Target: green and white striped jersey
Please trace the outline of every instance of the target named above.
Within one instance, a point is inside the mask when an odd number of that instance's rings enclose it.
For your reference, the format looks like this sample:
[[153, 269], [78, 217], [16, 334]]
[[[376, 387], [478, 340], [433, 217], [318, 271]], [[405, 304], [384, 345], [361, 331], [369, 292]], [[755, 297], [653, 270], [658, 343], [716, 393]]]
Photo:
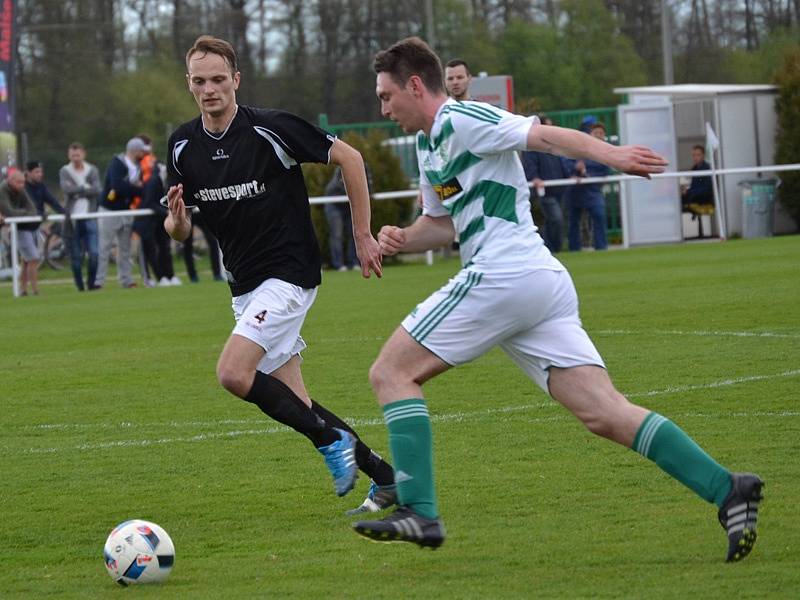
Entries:
[[526, 150], [528, 130], [539, 119], [512, 114], [485, 103], [448, 99], [440, 108], [434, 120], [430, 137], [421, 132], [417, 132], [417, 152], [423, 201], [423, 214], [435, 217], [450, 216], [454, 223], [460, 245], [462, 264], [477, 271], [500, 274], [530, 269], [564, 270], [563, 266], [549, 252], [538, 234], [530, 213], [530, 192], [517, 151]]

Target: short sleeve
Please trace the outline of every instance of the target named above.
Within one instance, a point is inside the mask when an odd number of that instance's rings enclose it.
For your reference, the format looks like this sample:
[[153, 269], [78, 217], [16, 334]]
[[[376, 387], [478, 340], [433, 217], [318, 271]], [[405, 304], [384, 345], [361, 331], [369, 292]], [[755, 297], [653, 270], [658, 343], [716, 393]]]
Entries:
[[449, 216], [449, 213], [442, 203], [432, 184], [428, 181], [423, 172], [421, 172], [419, 185], [422, 196], [422, 214], [432, 217], [436, 217]]
[[539, 124], [539, 120], [536, 116], [526, 117], [508, 112], [482, 103], [466, 103], [451, 108], [451, 118], [453, 122], [454, 133], [461, 138], [472, 153], [478, 155], [488, 155], [497, 154], [509, 151], [523, 151], [527, 149], [527, 137], [531, 126]]
[[256, 126], [264, 128], [271, 138], [276, 139], [286, 153], [298, 163], [329, 163], [331, 147], [336, 138], [318, 127], [299, 117], [289, 112], [277, 110], [267, 110], [265, 111], [256, 111]]
[[[166, 189], [179, 184], [184, 183], [183, 171], [184, 153], [189, 142], [188, 136], [181, 135], [181, 128], [171, 135], [168, 142], [166, 167], [167, 173], [167, 178]], [[184, 193], [183, 197], [185, 205], [190, 207], [196, 205], [189, 190], [184, 184]], [[161, 203], [166, 206], [166, 196], [162, 199]]]

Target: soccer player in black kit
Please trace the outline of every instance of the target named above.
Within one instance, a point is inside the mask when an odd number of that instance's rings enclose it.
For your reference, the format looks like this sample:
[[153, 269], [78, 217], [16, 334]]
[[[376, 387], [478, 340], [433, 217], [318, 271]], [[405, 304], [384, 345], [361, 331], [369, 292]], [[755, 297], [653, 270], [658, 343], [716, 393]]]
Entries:
[[240, 81], [235, 51], [227, 41], [202, 35], [186, 53], [187, 83], [202, 115], [180, 126], [169, 138], [167, 159], [169, 186], [166, 201], [169, 210], [164, 225], [171, 238], [182, 241], [191, 233], [190, 207], [196, 205], [221, 245], [236, 324], [216, 364], [218, 381], [231, 393], [258, 406], [267, 415], [306, 436], [323, 455], [332, 474], [336, 493], [341, 496], [353, 489], [359, 468], [373, 480], [367, 498], [354, 512], [375, 512], [396, 503], [393, 469], [358, 438], [357, 434], [342, 420], [310, 398], [302, 379], [300, 353], [306, 346], [299, 332], [321, 281], [321, 260], [300, 164], [305, 162], [334, 163], [341, 167], [351, 205], [355, 243], [363, 277], [381, 276], [381, 253], [371, 233], [368, 189], [362, 157], [355, 149], [291, 113], [236, 105], [236, 94]]

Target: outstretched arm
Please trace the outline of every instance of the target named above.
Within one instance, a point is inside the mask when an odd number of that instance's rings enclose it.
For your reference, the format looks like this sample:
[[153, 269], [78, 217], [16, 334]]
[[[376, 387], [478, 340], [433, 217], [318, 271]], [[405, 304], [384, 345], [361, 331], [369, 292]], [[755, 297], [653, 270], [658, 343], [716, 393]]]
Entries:
[[370, 271], [374, 272], [380, 278], [382, 274], [380, 249], [370, 230], [370, 201], [366, 175], [363, 159], [360, 153], [352, 147], [341, 140], [337, 139], [331, 148], [330, 157], [330, 162], [340, 166], [351, 209], [354, 241], [356, 246], [356, 252], [361, 265], [362, 277], [370, 278]]
[[449, 216], [435, 217], [422, 215], [409, 227], [403, 228], [392, 226], [384, 226], [378, 234], [378, 239], [382, 253], [387, 256], [395, 255], [400, 252], [421, 252], [453, 243], [455, 232], [452, 220]]
[[588, 158], [607, 165], [619, 171], [648, 178], [651, 174], [663, 172], [668, 163], [665, 159], [646, 146], [637, 145], [615, 146], [580, 131], [553, 126], [533, 124], [528, 132], [527, 141], [527, 148], [573, 158]]

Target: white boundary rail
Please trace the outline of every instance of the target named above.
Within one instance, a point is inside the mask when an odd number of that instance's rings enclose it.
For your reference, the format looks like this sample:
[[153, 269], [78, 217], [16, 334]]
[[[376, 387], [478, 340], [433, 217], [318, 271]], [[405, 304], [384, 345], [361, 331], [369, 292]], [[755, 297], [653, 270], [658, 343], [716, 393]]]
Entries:
[[[721, 169], [669, 172], [651, 175], [652, 179], [709, 176], [749, 173], [767, 173], [800, 170], [800, 163], [779, 165], [743, 167]], [[18, 244], [18, 224], [43, 221], [38, 217], [11, 217], [4, 220], [10, 228], [11, 263], [13, 286], [13, 296], [20, 296]], [[579, 185], [598, 183], [611, 183], [629, 180], [640, 180], [640, 177], [629, 175], [613, 175], [615, 176], [559, 179], [546, 181], [544, 186], [556, 186]], [[135, 209], [137, 210], [108, 211], [71, 216], [72, 220], [78, 220], [94, 218], [98, 219], [128, 215], [150, 215], [154, 213], [149, 209]], [[372, 194], [374, 200], [386, 200], [417, 197], [418, 189], [383, 192]], [[345, 202], [349, 199], [344, 195], [310, 197], [309, 202], [313, 205]], [[64, 214], [48, 215], [46, 220], [52, 222], [65, 220]], [[427, 254], [428, 263], [432, 263], [432, 254], [429, 250]]]

